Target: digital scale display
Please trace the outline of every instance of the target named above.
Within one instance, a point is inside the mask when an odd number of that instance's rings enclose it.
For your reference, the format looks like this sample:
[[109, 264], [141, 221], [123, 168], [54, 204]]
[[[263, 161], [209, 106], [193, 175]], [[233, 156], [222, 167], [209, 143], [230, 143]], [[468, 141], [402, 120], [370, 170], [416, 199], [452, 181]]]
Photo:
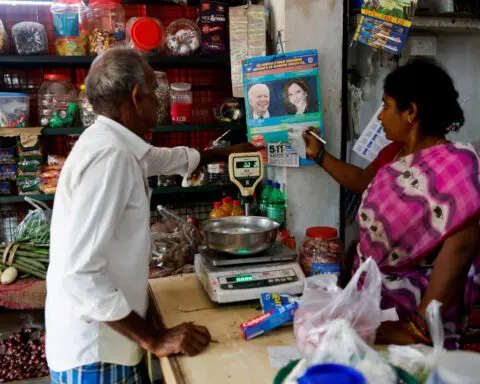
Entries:
[[225, 290], [236, 290], [260, 288], [296, 282], [298, 277], [294, 269], [290, 268], [269, 271], [248, 273], [234, 274], [218, 277], [218, 282], [220, 283], [220, 287]]
[[239, 161], [237, 162], [236, 163], [236, 167], [241, 169], [250, 168], [258, 168], [259, 166], [259, 162], [257, 161]]
[[249, 274], [247, 275], [240, 275], [226, 278], [226, 281], [229, 283], [236, 283], [253, 281], [254, 279], [253, 275]]

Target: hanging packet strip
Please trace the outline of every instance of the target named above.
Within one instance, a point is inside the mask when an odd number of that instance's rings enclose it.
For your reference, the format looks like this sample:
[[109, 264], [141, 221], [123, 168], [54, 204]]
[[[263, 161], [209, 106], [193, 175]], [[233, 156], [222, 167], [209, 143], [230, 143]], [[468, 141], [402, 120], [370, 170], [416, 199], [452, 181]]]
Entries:
[[353, 40], [370, 46], [374, 48], [383, 50], [397, 55], [401, 53], [407, 38], [414, 14], [417, 7], [418, 0], [364, 0], [362, 7], [358, 25]]

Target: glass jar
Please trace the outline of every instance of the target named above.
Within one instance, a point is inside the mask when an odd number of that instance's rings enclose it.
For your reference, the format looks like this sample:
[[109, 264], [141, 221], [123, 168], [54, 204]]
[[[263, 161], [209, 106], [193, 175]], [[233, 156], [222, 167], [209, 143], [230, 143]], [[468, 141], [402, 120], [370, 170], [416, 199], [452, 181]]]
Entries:
[[48, 55], [48, 41], [46, 32], [44, 27], [41, 23], [26, 21], [15, 24], [12, 26], [11, 31], [12, 40], [15, 50], [18, 55]]
[[41, 86], [38, 93], [38, 99], [39, 117], [41, 125], [45, 127], [57, 128], [62, 127], [71, 127], [75, 122], [77, 107], [77, 102], [78, 96], [76, 91], [70, 80], [68, 75], [51, 74], [44, 76], [44, 81]]
[[191, 89], [191, 85], [188, 83], [172, 83], [170, 87], [170, 96], [171, 116], [173, 124], [187, 124], [191, 123], [192, 115], [192, 109], [193, 97]]
[[155, 92], [157, 99], [157, 125], [164, 125], [168, 124], [169, 120], [169, 110], [170, 88], [168, 80], [165, 72], [155, 71], [157, 86]]
[[[228, 167], [226, 162], [215, 162], [207, 164], [207, 179], [209, 184], [218, 185], [222, 185], [227, 183], [228, 179]], [[225, 140], [217, 140], [209, 142], [209, 149], [222, 148], [230, 148], [230, 142]]]
[[150, 54], [155, 55], [159, 53], [163, 45], [164, 39], [164, 30], [163, 25], [158, 19], [149, 17], [132, 17], [128, 22], [126, 28], [126, 43], [129, 48], [135, 49], [142, 54]]
[[84, 83], [80, 87], [80, 91], [78, 101], [81, 122], [83, 127], [86, 128], [93, 124], [97, 117], [94, 111], [92, 106], [89, 102], [86, 93], [86, 88]]
[[340, 277], [340, 266], [342, 250], [341, 245], [336, 228], [324, 227], [311, 227], [306, 232], [306, 237], [302, 244], [300, 249], [299, 262], [306, 276], [329, 273]]
[[86, 8], [82, 0], [55, 0], [50, 8], [52, 15], [53, 22], [55, 33], [55, 48], [57, 55], [64, 56], [82, 56], [86, 55], [87, 41], [87, 36], [84, 27]]
[[109, 48], [125, 41], [125, 12], [119, 0], [93, 0], [87, 8], [87, 15], [89, 27], [88, 43], [89, 55], [98, 55]]

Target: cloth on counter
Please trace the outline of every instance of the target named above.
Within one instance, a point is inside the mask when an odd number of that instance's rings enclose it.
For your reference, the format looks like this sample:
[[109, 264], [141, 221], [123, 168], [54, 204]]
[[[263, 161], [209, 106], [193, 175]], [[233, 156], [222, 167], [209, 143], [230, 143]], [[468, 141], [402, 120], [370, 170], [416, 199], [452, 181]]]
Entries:
[[[118, 123], [100, 115], [94, 124], [82, 134], [64, 165], [58, 184], [51, 226], [50, 264], [47, 276], [46, 329], [46, 350], [49, 367], [58, 372], [101, 361], [122, 365], [136, 365], [141, 359], [142, 353], [139, 346], [111, 329], [103, 322], [118, 320], [125, 317], [132, 311], [145, 316], [148, 300], [148, 275], [151, 244], [149, 223], [150, 193], [147, 177], [151, 175], [179, 174], [184, 176], [192, 169], [197, 167], [200, 156], [196, 151], [181, 147], [170, 149], [152, 147], [132, 132]], [[64, 340], [69, 340], [69, 350], [65, 352]]]
[[126, 366], [107, 363], [94, 363], [69, 370], [60, 372], [50, 371], [51, 384], [96, 384], [100, 383], [107, 384], [115, 384], [119, 383], [126, 384], [150, 384], [151, 382], [149, 378], [147, 369], [144, 359], [140, 363], [134, 366]]
[[[360, 230], [360, 239], [355, 260], [355, 269], [368, 257], [374, 258], [383, 274], [382, 309], [396, 308], [401, 320], [408, 319], [408, 315], [415, 312], [426, 290], [438, 249], [446, 238], [474, 220], [478, 220], [480, 212], [480, 159], [472, 146], [467, 144], [448, 143], [431, 147], [402, 158], [380, 168], [364, 194], [358, 215]], [[463, 303], [457, 303], [449, 308], [443, 318], [447, 348], [458, 348], [459, 339], [464, 330], [465, 319], [471, 311], [479, 295], [480, 287], [480, 254], [473, 262], [468, 276]]]

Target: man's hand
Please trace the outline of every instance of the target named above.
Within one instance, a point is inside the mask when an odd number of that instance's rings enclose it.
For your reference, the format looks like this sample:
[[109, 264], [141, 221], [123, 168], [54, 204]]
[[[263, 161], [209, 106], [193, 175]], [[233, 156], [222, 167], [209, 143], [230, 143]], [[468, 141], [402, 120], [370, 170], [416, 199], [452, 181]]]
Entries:
[[314, 128], [310, 127], [307, 131], [303, 133], [303, 138], [305, 139], [306, 145], [306, 150], [307, 158], [311, 160], [311, 159], [315, 159], [320, 153], [324, 146], [323, 145], [320, 141], [313, 136], [308, 133], [308, 131], [312, 131], [318, 135], [320, 135], [320, 131]]
[[229, 152], [230, 154], [235, 153], [246, 153], [257, 152], [262, 150], [266, 148], [262, 146], [260, 147], [259, 147], [252, 144], [252, 143], [248, 142], [244, 143], [233, 145], [229, 148]]
[[196, 355], [205, 349], [211, 341], [210, 333], [206, 327], [194, 325], [193, 323], [183, 323], [166, 331], [162, 336], [158, 338], [152, 347], [152, 352], [159, 358], [177, 354], [184, 354], [188, 356], [192, 356]]

